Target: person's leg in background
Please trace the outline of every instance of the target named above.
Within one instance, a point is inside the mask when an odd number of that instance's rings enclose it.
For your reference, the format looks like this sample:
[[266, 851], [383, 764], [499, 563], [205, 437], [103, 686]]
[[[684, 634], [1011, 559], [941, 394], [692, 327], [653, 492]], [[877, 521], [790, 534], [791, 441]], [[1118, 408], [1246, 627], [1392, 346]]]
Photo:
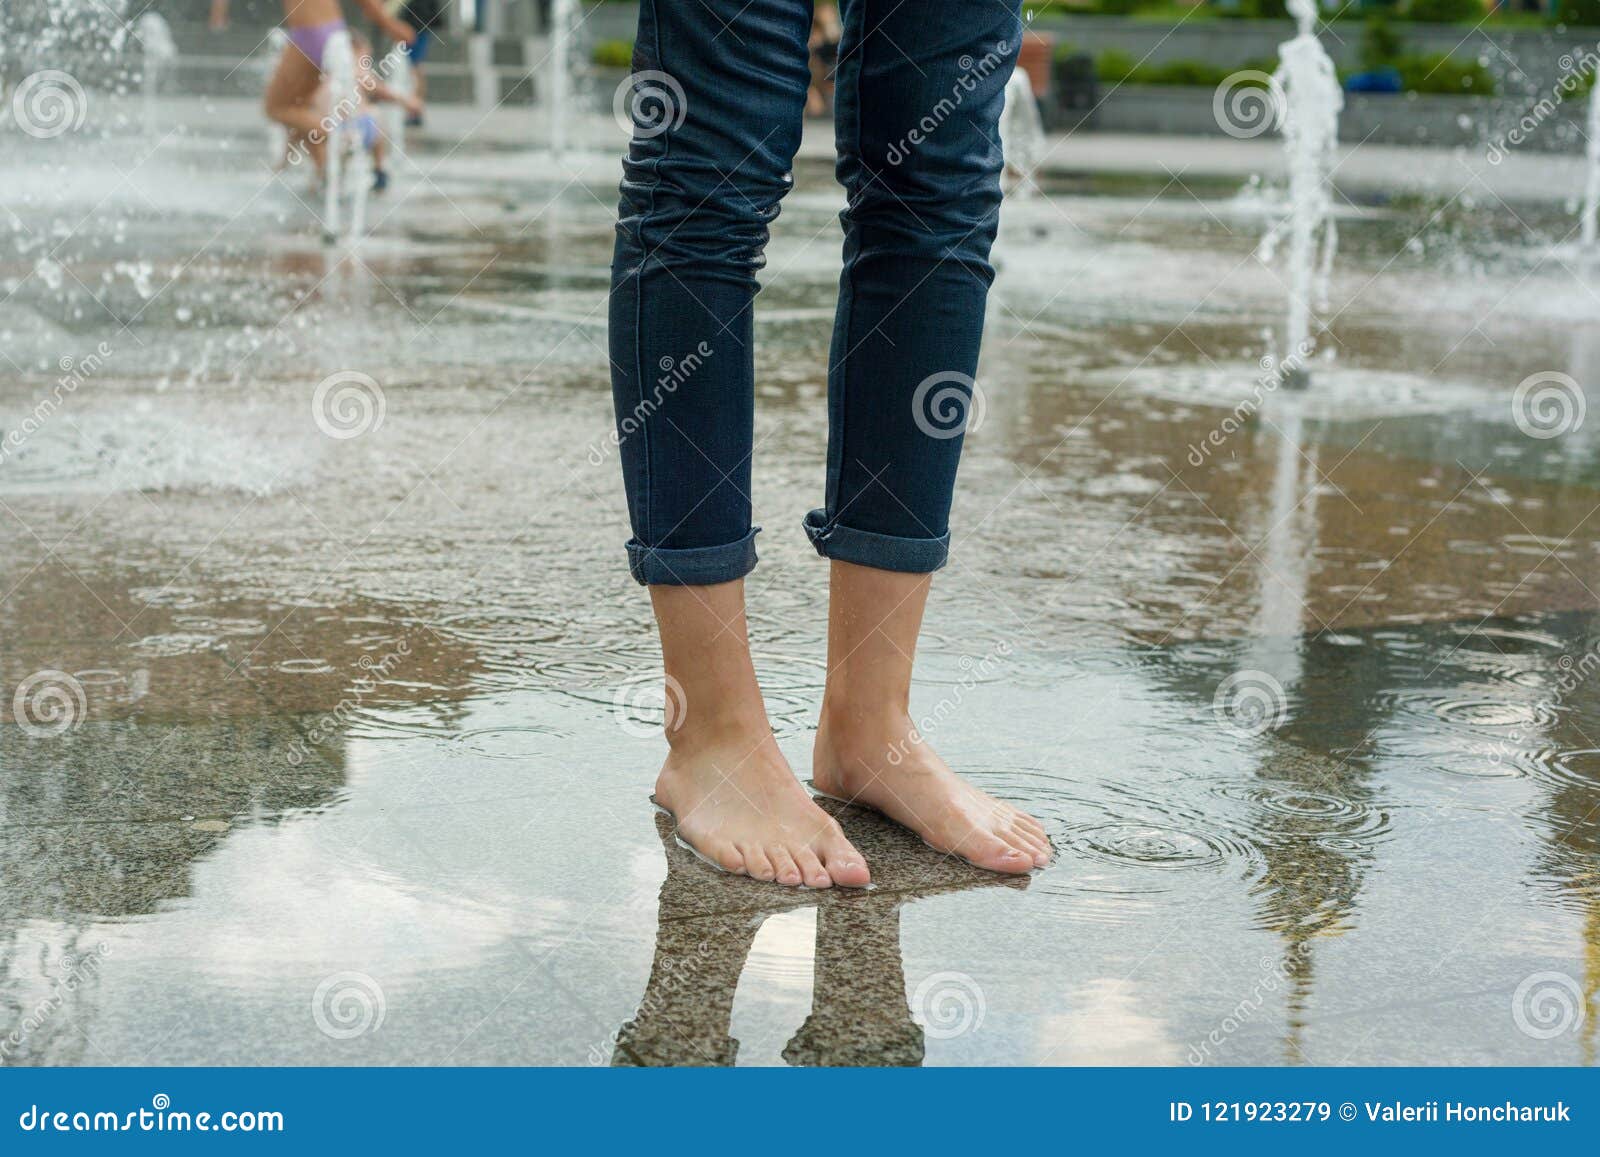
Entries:
[[417, 107], [407, 114], [405, 123], [410, 127], [421, 127], [424, 121], [426, 94], [426, 79], [425, 64], [434, 34], [430, 27], [419, 27], [415, 41], [403, 47], [408, 56], [410, 68], [411, 92], [417, 102]]
[[264, 96], [263, 105], [265, 114], [269, 119], [285, 125], [294, 140], [297, 134], [319, 174], [323, 168], [326, 130], [323, 125], [323, 114], [316, 104], [316, 97], [322, 81], [320, 66], [320, 48], [315, 62], [299, 47], [291, 43], [281, 54]]
[[1049, 862], [1049, 845], [1038, 821], [959, 779], [916, 732], [910, 713], [912, 663], [932, 572], [945, 564], [949, 540], [948, 513], [978, 359], [1000, 202], [998, 120], [1022, 33], [1015, 2], [974, 4], [966, 0], [846, 0], [835, 95], [840, 179], [847, 191], [845, 259], [830, 367], [827, 506], [808, 515], [806, 526], [820, 554], [832, 560], [827, 687], [814, 756], [814, 779], [820, 791], [876, 807], [939, 848], [996, 871], [1022, 872]]
[[864, 860], [793, 776], [770, 730], [750, 654], [744, 612], [743, 579], [756, 562], [750, 500], [754, 376], [752, 306], [769, 223], [776, 216], [799, 140], [809, 74], [806, 48], [811, 16], [807, 0], [642, 0], [634, 58], [633, 137], [624, 167], [609, 319], [618, 444], [634, 537], [627, 546], [631, 572], [649, 588], [661, 636], [667, 679], [669, 756], [656, 784], [656, 800], [674, 814], [683, 840], [726, 869], [788, 884], [860, 886], [869, 880]]

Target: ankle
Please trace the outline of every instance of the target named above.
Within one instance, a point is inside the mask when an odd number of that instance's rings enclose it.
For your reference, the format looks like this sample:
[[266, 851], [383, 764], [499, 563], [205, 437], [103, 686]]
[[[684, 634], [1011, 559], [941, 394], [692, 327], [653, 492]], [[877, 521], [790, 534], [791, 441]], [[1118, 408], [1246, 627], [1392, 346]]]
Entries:
[[826, 701], [813, 750], [813, 776], [824, 791], [849, 791], [865, 778], [870, 779], [914, 763], [922, 742], [907, 711], [904, 707], [885, 705], [868, 710], [859, 707], [836, 706], [831, 711]]
[[904, 697], [869, 696], [831, 689], [825, 692], [820, 715], [819, 732], [838, 742], [847, 743], [859, 740], [879, 741], [901, 737], [913, 729], [908, 703]]
[[763, 707], [753, 707], [729, 707], [686, 714], [681, 726], [667, 733], [668, 744], [675, 755], [689, 755], [730, 746], [749, 746], [773, 735]]

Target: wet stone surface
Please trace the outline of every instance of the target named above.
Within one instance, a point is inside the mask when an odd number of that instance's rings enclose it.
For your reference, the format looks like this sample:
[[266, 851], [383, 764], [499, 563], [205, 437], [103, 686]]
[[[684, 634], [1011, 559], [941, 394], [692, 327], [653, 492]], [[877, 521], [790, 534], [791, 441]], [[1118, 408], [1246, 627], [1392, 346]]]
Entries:
[[[1061, 855], [1049, 869], [1009, 883], [942, 856], [867, 813], [843, 816], [878, 878], [866, 894], [793, 892], [718, 875], [675, 845], [647, 798], [660, 757], [659, 654], [643, 596], [627, 576], [603, 328], [614, 170], [595, 163], [576, 181], [521, 152], [423, 147], [358, 256], [324, 253], [294, 198], [191, 141], [24, 158], [0, 273], [0, 619], [0, 1064], [262, 1063], [855, 1064], [1594, 1064], [1600, 984], [1600, 422], [1530, 436], [1512, 394], [1533, 373], [1594, 380], [1593, 281], [1562, 243], [1571, 225], [1534, 205], [1513, 219], [1414, 202], [1344, 206], [1327, 350], [1307, 393], [1276, 392], [1240, 421], [1282, 313], [1282, 273], [1252, 255], [1267, 215], [1259, 192], [1161, 181], [1069, 182], [1005, 210], [981, 381], [986, 411], [968, 436], [949, 567], [934, 584], [915, 708], [953, 765], [1042, 818]], [[803, 166], [771, 245], [757, 322], [760, 566], [750, 580], [752, 635], [780, 743], [803, 774], [823, 678], [824, 572], [798, 526], [821, 495], [825, 379], [842, 201], [823, 168]]]

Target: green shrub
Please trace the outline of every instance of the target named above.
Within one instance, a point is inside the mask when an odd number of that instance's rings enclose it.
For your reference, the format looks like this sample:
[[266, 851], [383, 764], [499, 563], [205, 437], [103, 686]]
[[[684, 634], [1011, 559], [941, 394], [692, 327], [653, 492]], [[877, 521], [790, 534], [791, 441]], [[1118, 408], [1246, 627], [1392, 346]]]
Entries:
[[1458, 61], [1445, 54], [1404, 55], [1390, 62], [1401, 75], [1403, 89], [1410, 92], [1455, 95], [1493, 95], [1495, 88], [1493, 78], [1486, 68], [1476, 60]]
[[612, 68], [631, 69], [634, 46], [632, 42], [616, 40], [598, 42], [593, 48], [592, 59], [596, 66], [604, 68]]
[[1364, 25], [1359, 50], [1359, 59], [1364, 70], [1373, 70], [1386, 66], [1404, 54], [1404, 42], [1402, 37], [1383, 15], [1373, 15], [1367, 19]]
[[1405, 18], [1418, 22], [1440, 23], [1478, 22], [1484, 19], [1485, 9], [1480, 0], [1410, 0], [1405, 11]]
[[1559, 0], [1556, 9], [1557, 17], [1564, 23], [1574, 25], [1600, 25], [1600, 0]]
[[1284, 19], [1289, 17], [1285, 0], [1240, 0], [1237, 5], [1219, 11], [1218, 15], [1238, 19]]
[[1116, 83], [1128, 80], [1136, 69], [1137, 63], [1129, 53], [1118, 49], [1106, 49], [1097, 54], [1095, 60], [1095, 71], [1098, 79], [1108, 83]]

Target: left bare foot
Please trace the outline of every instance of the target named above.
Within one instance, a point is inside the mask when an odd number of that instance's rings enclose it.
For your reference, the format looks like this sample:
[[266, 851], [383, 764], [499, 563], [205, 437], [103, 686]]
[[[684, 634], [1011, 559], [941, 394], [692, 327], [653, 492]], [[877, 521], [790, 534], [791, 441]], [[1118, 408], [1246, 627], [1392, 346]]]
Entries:
[[816, 738], [813, 757], [813, 783], [825, 794], [874, 808], [922, 837], [930, 846], [992, 871], [1020, 874], [1049, 864], [1052, 852], [1042, 824], [1034, 817], [962, 780], [915, 731], [909, 716], [896, 711], [883, 720], [867, 722], [858, 717], [842, 722], [824, 717]]

